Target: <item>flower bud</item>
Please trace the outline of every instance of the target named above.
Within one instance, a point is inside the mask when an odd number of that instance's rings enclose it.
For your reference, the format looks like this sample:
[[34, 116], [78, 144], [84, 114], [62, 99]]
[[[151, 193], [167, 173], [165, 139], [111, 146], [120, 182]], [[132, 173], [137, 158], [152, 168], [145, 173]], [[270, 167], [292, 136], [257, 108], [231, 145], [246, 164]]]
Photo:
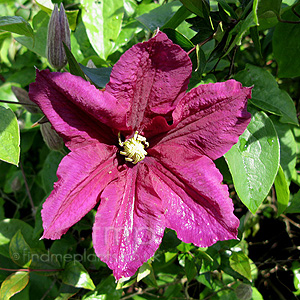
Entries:
[[69, 25], [66, 14], [62, 3], [60, 6], [60, 10], [58, 13], [58, 8], [57, 4], [55, 4], [49, 23], [48, 27], [47, 50], [47, 56], [48, 60], [52, 67], [59, 70], [65, 66], [67, 62], [67, 59], [64, 48], [63, 43], [70, 49], [71, 45], [70, 40], [70, 32]]
[[252, 299], [252, 295], [253, 291], [251, 286], [247, 284], [241, 283], [236, 289], [235, 291], [236, 295], [239, 300], [250, 300]]
[[28, 92], [20, 87], [12, 86], [11, 89], [14, 94], [20, 103], [22, 103], [23, 107], [29, 112], [34, 114], [38, 113], [42, 113], [38, 106], [33, 102], [29, 99]]
[[45, 142], [50, 149], [56, 151], [58, 151], [62, 150], [64, 144], [62, 139], [57, 133], [54, 129], [52, 129], [50, 122], [48, 122], [46, 123], [40, 124], [40, 127], [41, 133]]
[[93, 61], [92, 59], [88, 59], [90, 60], [88, 61], [86, 66], [89, 68], [96, 68], [96, 66]]

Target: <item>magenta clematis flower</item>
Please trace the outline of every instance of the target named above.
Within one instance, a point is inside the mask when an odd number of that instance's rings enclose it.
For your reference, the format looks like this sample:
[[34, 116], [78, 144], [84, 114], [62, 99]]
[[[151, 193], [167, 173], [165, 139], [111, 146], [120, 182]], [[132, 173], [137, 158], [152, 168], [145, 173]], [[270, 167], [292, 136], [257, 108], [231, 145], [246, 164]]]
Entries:
[[246, 109], [246, 104], [252, 90], [233, 80], [221, 83], [202, 85], [186, 93], [192, 67], [189, 57], [179, 46], [172, 43], [163, 32], [158, 32], [156, 36], [146, 42], [135, 45], [125, 53], [115, 65], [105, 91], [101, 91], [83, 79], [67, 73], [51, 73], [46, 70], [37, 72], [36, 82], [30, 85], [30, 98], [40, 107], [71, 152], [61, 160], [57, 173], [58, 178], [53, 191], [43, 205], [42, 215], [44, 231], [43, 238], [58, 239], [74, 224], [99, 203], [93, 230], [93, 241], [95, 252], [112, 270], [116, 279], [133, 275], [140, 266], [155, 253], [160, 244], [166, 227], [173, 229], [182, 241], [204, 247], [209, 246], [217, 241], [236, 238], [239, 222], [233, 213], [233, 205], [229, 195], [227, 186], [222, 184], [222, 176], [212, 161], [226, 153], [236, 143], [250, 121], [250, 115]]

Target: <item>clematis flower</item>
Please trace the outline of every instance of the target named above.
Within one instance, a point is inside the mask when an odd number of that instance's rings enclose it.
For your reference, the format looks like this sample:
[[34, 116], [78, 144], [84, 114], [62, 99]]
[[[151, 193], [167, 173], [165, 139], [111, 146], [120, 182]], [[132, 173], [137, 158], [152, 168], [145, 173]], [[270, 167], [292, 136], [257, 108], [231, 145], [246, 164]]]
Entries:
[[112, 70], [110, 81], [103, 92], [83, 79], [67, 73], [51, 73], [47, 70], [37, 72], [36, 82], [30, 85], [30, 98], [40, 107], [71, 152], [61, 160], [57, 173], [58, 181], [54, 184], [54, 189], [43, 205], [42, 214], [44, 231], [43, 238], [58, 239], [74, 224], [99, 203], [92, 234], [95, 253], [112, 269], [116, 279], [133, 275], [140, 266], [152, 256], [159, 247], [166, 227], [176, 230], [179, 240], [203, 247], [209, 246], [220, 240], [236, 239], [239, 222], [233, 213], [233, 205], [226, 185], [222, 184], [222, 176], [212, 161], [226, 153], [236, 143], [250, 121], [250, 115], [246, 109], [246, 104], [252, 90], [233, 80], [213, 84], [201, 85], [186, 92], [193, 65], [186, 52], [176, 45], [162, 31], [146, 42], [137, 44], [123, 54]]

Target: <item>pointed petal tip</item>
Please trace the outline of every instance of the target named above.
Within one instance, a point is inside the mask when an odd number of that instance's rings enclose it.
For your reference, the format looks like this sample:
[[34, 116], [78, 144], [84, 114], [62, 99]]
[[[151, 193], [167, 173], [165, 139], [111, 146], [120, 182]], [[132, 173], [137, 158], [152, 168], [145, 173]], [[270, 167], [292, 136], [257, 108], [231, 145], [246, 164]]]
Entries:
[[40, 239], [40, 240], [44, 239], [55, 240], [62, 238], [61, 237], [65, 232], [64, 233], [58, 232], [49, 232], [49, 230], [44, 229], [44, 232], [41, 238]]

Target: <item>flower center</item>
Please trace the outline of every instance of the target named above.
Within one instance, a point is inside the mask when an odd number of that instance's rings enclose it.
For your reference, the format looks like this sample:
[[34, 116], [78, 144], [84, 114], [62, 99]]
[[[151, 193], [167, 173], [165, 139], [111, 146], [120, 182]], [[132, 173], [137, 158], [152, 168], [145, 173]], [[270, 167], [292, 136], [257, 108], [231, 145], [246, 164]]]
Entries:
[[124, 150], [119, 152], [121, 153], [119, 154], [126, 156], [125, 159], [126, 161], [131, 162], [134, 164], [136, 164], [144, 159], [147, 154], [145, 150], [145, 148], [149, 147], [149, 143], [146, 140], [146, 138], [138, 134], [138, 131], [136, 131], [133, 137], [123, 142], [121, 140], [120, 131], [118, 134], [119, 145], [124, 148]]

